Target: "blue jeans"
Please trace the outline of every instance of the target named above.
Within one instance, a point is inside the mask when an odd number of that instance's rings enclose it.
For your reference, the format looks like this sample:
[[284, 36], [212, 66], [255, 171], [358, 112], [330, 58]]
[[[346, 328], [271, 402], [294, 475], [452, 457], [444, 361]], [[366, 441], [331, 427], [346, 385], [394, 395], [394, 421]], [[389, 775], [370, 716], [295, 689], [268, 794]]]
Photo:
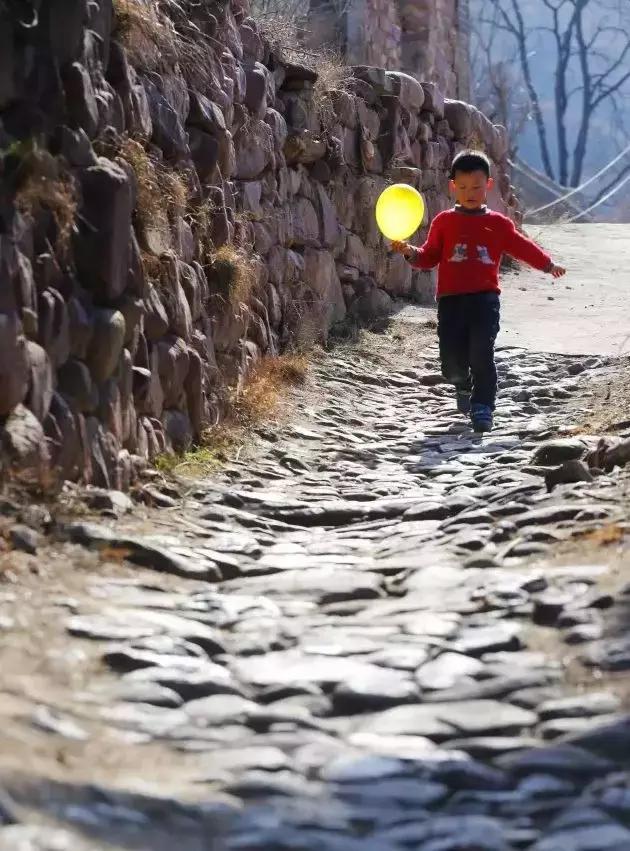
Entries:
[[443, 296], [438, 301], [438, 332], [442, 372], [445, 378], [459, 390], [472, 392], [471, 404], [483, 404], [494, 410], [497, 388], [497, 373], [494, 358], [494, 345], [500, 326], [500, 297], [495, 291], [461, 295]]

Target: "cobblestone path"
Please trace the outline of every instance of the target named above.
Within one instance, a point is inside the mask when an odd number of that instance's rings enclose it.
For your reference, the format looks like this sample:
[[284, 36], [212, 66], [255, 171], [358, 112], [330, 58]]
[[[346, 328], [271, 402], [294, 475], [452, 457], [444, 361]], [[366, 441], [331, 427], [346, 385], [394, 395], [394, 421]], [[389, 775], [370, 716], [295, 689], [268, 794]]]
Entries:
[[[24, 623], [15, 617], [17, 592], [0, 590], [0, 620], [6, 636], [0, 698], [7, 805], [0, 804], [0, 850], [76, 851], [105, 848], [258, 851], [622, 851], [630, 850], [630, 723], [624, 713], [630, 655], [625, 602], [630, 599], [623, 542], [628, 525], [627, 472], [592, 475], [580, 460], [598, 439], [577, 433], [568, 406], [611, 367], [606, 361], [505, 349], [499, 352], [502, 391], [495, 432], [480, 438], [453, 411], [452, 393], [437, 373], [436, 350], [425, 349], [412, 369], [396, 365], [396, 340], [390, 339], [388, 351], [371, 360], [345, 348], [320, 358], [287, 426], [259, 431], [252, 459], [232, 462], [213, 480], [196, 483], [184, 498], [160, 492], [165, 507], [91, 521], [69, 519], [47, 551], [51, 558], [77, 562], [71, 592], [60, 596], [50, 579], [24, 601]], [[31, 661], [21, 671], [15, 663], [20, 629], [32, 631]], [[109, 515], [125, 506], [107, 502]], [[41, 750], [36, 770], [28, 761]]]

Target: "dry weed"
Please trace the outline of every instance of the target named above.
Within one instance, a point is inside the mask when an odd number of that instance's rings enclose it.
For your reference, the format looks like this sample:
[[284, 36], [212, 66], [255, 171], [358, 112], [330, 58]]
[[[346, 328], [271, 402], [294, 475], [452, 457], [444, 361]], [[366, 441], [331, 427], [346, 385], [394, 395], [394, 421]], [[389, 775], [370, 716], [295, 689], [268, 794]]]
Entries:
[[155, 459], [155, 467], [165, 474], [184, 476], [188, 478], [197, 478], [211, 474], [231, 459], [237, 459], [249, 444], [248, 433], [261, 424], [277, 417], [287, 387], [300, 385], [305, 381], [309, 365], [309, 359], [304, 355], [294, 353], [273, 357], [265, 357], [255, 366], [239, 389], [233, 388], [227, 392], [225, 419], [217, 425], [205, 430], [201, 436], [200, 444], [182, 455], [164, 454]]
[[155, 282], [160, 282], [162, 278], [162, 262], [161, 258], [142, 249], [141, 252], [142, 261], [146, 274], [150, 281]]
[[573, 538], [578, 539], [583, 542], [587, 542], [597, 546], [607, 546], [621, 542], [627, 534], [627, 530], [617, 524], [611, 523], [596, 529], [574, 533]]
[[298, 17], [294, 15], [289, 15], [280, 10], [258, 9], [254, 4], [252, 11], [260, 33], [269, 43], [272, 49], [282, 61], [299, 61], [299, 45], [302, 39], [303, 32], [298, 23]]
[[180, 54], [178, 34], [171, 20], [163, 14], [158, 4], [149, 0], [114, 0], [115, 32], [125, 47], [134, 66], [148, 71], [155, 70], [165, 64], [173, 64], [177, 62]]
[[178, 216], [183, 216], [186, 211], [189, 197], [188, 188], [181, 173], [177, 171], [161, 167], [159, 167], [158, 172], [164, 197], [166, 202], [167, 212], [171, 221]]
[[136, 209], [139, 220], [146, 222], [154, 221], [165, 215], [165, 208], [158, 178], [156, 163], [151, 159], [141, 143], [129, 137], [124, 137], [120, 147], [119, 154], [132, 168], [136, 177], [137, 185], [137, 194]]
[[227, 302], [233, 305], [246, 302], [251, 293], [256, 281], [255, 270], [250, 257], [244, 250], [233, 245], [224, 245], [216, 252], [210, 270], [209, 279], [211, 284], [219, 295]]
[[352, 91], [353, 75], [351, 69], [344, 61], [340, 51], [329, 45], [314, 48], [305, 44], [308, 34], [300, 22], [300, 16], [281, 9], [274, 11], [262, 11], [257, 14], [255, 6], [253, 10], [261, 34], [268, 40], [275, 53], [284, 61], [302, 65], [316, 72], [318, 76], [313, 89], [313, 102], [320, 120], [325, 129], [329, 129], [335, 121], [335, 111], [329, 94], [334, 91]]
[[77, 207], [77, 194], [75, 184], [70, 176], [61, 174], [54, 176], [39, 168], [38, 157], [34, 156], [23, 165], [25, 176], [15, 196], [15, 205], [22, 214], [33, 220], [45, 209], [52, 214], [57, 231], [55, 247], [63, 259], [67, 255], [73, 230]]
[[222, 46], [219, 42], [209, 39], [193, 22], [187, 3], [167, 0], [113, 0], [115, 15], [115, 33], [127, 49], [133, 65], [141, 70], [154, 71], [177, 67], [188, 84], [202, 87], [211, 81], [212, 75], [208, 61], [209, 41], [213, 42], [215, 46]]
[[188, 221], [192, 228], [194, 235], [199, 247], [200, 255], [204, 264], [208, 265], [212, 265], [212, 252], [214, 247], [212, 240], [212, 218], [217, 208], [216, 204], [212, 197], [207, 197], [203, 202], [188, 210], [187, 215]]
[[288, 351], [299, 354], [309, 353], [317, 346], [325, 342], [328, 323], [328, 306], [324, 300], [313, 295], [309, 298], [300, 298], [296, 294], [286, 306], [285, 323], [287, 334], [285, 344]]
[[320, 121], [324, 129], [331, 129], [336, 120], [336, 114], [330, 93], [335, 91], [352, 92], [353, 78], [351, 70], [343, 61], [340, 55], [330, 49], [314, 57], [314, 67], [318, 74], [314, 87], [313, 100]]
[[163, 165], [151, 157], [140, 142], [127, 136], [122, 141], [118, 153], [132, 168], [136, 176], [137, 189], [136, 214], [140, 223], [165, 228], [178, 217], [185, 213], [188, 201], [188, 190], [183, 177], [180, 173]]
[[278, 413], [284, 392], [287, 386], [295, 386], [304, 383], [308, 369], [308, 360], [304, 354], [287, 354], [276, 357], [264, 357], [251, 371], [240, 390], [234, 394], [231, 404], [230, 419], [245, 427], [250, 427], [270, 419]]

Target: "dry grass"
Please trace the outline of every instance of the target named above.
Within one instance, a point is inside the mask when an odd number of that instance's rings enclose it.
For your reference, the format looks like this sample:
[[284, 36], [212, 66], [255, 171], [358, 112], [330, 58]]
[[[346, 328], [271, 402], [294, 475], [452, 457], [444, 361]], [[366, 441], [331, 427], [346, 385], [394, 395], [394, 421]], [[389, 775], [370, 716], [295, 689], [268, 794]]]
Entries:
[[[201, 88], [211, 81], [212, 75], [207, 59], [211, 41], [215, 48], [223, 46], [219, 41], [211, 40], [194, 24], [187, 0], [113, 0], [115, 16], [114, 34], [126, 48], [134, 67], [147, 71], [156, 71], [177, 67], [188, 84]], [[200, 5], [194, 1], [193, 6]]]
[[245, 439], [242, 429], [232, 424], [223, 423], [206, 430], [202, 435], [201, 444], [180, 455], [166, 454], [159, 456], [155, 462], [156, 468], [167, 475], [176, 475], [188, 478], [199, 478], [210, 475], [233, 457], [238, 457], [244, 445]]
[[286, 307], [284, 322], [287, 330], [286, 347], [288, 351], [302, 355], [312, 353], [316, 347], [325, 343], [327, 337], [328, 319], [328, 304], [321, 298], [311, 291], [307, 298], [301, 297], [299, 292], [295, 292]]
[[136, 214], [139, 221], [146, 225], [167, 227], [177, 216], [185, 213], [188, 201], [188, 190], [183, 177], [179, 172], [165, 167], [150, 156], [140, 142], [127, 136], [122, 139], [118, 154], [132, 167], [136, 176], [137, 186]]
[[619, 543], [626, 537], [627, 530], [617, 524], [612, 523], [604, 525], [599, 528], [582, 532], [578, 532], [573, 535], [573, 539], [579, 539], [581, 542], [590, 543], [596, 546], [608, 546]]
[[155, 70], [166, 64], [173, 64], [178, 61], [180, 54], [180, 39], [173, 23], [160, 9], [157, 3], [146, 0], [113, 0], [115, 19], [115, 34], [125, 47], [134, 66], [148, 71]]
[[66, 256], [69, 248], [77, 209], [77, 194], [75, 184], [70, 176], [61, 174], [53, 177], [39, 170], [36, 159], [32, 159], [30, 167], [26, 165], [26, 175], [15, 196], [15, 206], [23, 215], [32, 220], [45, 211], [51, 212], [57, 232], [55, 248], [62, 259]]
[[214, 290], [229, 304], [236, 305], [247, 301], [256, 283], [255, 269], [249, 255], [242, 249], [233, 245], [224, 245], [216, 252], [209, 270], [209, 281]]
[[277, 416], [287, 386], [296, 386], [304, 383], [308, 369], [308, 358], [302, 354], [286, 354], [276, 357], [265, 357], [253, 368], [241, 389], [234, 394], [231, 403], [230, 418], [240, 426], [251, 427]]
[[272, 50], [283, 60], [291, 62], [299, 61], [299, 45], [302, 38], [303, 32], [299, 25], [297, 16], [289, 14], [281, 10], [257, 9], [255, 5], [252, 9], [259, 31], [264, 38], [268, 40]]
[[166, 210], [160, 188], [156, 164], [149, 156], [143, 146], [136, 140], [126, 137], [122, 142], [119, 154], [132, 168], [136, 177], [137, 185], [137, 193], [136, 210], [139, 220], [143, 222], [155, 221], [156, 218], [165, 217]]
[[229, 392], [225, 421], [207, 430], [202, 435], [200, 445], [181, 455], [165, 454], [155, 460], [155, 467], [165, 474], [197, 478], [210, 475], [228, 461], [238, 459], [250, 442], [248, 435], [251, 430], [264, 423], [278, 417], [288, 387], [301, 385], [305, 381], [309, 365], [308, 357], [298, 354], [286, 354], [281, 356], [263, 358], [250, 373], [240, 389], [233, 389]]
[[200, 249], [200, 255], [204, 264], [212, 265], [212, 258], [211, 254], [213, 249], [212, 236], [212, 217], [216, 209], [216, 205], [212, 198], [208, 197], [200, 204], [193, 209], [188, 211], [188, 219]]
[[183, 176], [179, 172], [162, 167], [158, 169], [162, 191], [166, 202], [167, 212], [172, 221], [173, 216], [182, 215], [186, 212], [189, 196], [188, 189]]
[[269, 42], [273, 50], [283, 61], [302, 65], [316, 72], [318, 76], [313, 88], [313, 102], [321, 123], [325, 129], [330, 129], [335, 121], [335, 111], [329, 94], [334, 91], [352, 91], [353, 75], [351, 69], [344, 61], [340, 51], [329, 45], [323, 45], [316, 49], [304, 44], [306, 33], [299, 23], [299, 17], [281, 8], [273, 12], [266, 11], [256, 14], [255, 6], [253, 12], [260, 32]]
[[352, 92], [353, 78], [351, 69], [344, 63], [340, 55], [333, 51], [324, 51], [315, 57], [314, 64], [318, 77], [314, 87], [313, 98], [318, 117], [324, 129], [330, 129], [336, 121], [336, 114], [330, 94], [334, 91]]

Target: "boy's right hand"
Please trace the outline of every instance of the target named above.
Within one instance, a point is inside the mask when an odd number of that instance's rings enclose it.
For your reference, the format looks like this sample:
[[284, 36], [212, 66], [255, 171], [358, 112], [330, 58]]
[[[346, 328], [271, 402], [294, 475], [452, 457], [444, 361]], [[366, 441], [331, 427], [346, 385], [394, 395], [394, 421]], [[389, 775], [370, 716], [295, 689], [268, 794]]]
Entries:
[[413, 254], [414, 250], [412, 246], [405, 242], [399, 241], [392, 241], [391, 246], [392, 251], [402, 254], [405, 258], [409, 259]]

